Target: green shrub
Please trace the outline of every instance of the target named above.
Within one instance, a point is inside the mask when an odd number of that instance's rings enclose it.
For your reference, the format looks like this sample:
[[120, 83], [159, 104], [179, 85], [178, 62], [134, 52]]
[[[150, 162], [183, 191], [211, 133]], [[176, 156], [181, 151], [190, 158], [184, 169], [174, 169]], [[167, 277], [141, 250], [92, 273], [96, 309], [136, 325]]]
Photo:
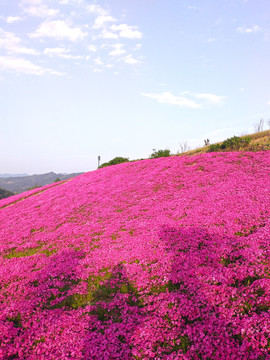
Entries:
[[118, 164], [122, 163], [129, 162], [129, 158], [119, 157], [115, 157], [115, 158], [106, 163], [101, 164], [99, 167], [100, 168], [106, 167], [109, 166]]
[[208, 149], [208, 152], [217, 152], [221, 150], [221, 145], [219, 144], [211, 144]]
[[241, 140], [243, 140], [239, 137], [235, 136], [230, 138], [229, 138], [224, 141], [221, 145], [221, 149], [237, 149], [239, 148], [241, 144]]
[[238, 150], [241, 148], [245, 147], [250, 143], [251, 139], [250, 137], [240, 137], [234, 136], [225, 140], [220, 144], [213, 144], [209, 146], [208, 151], [209, 152], [216, 152], [224, 150]]
[[170, 150], [168, 149], [164, 149], [166, 150], [156, 150], [158, 151], [154, 150], [154, 151], [150, 156], [151, 159], [155, 158], [164, 157], [168, 157], [172, 154], [170, 154]]

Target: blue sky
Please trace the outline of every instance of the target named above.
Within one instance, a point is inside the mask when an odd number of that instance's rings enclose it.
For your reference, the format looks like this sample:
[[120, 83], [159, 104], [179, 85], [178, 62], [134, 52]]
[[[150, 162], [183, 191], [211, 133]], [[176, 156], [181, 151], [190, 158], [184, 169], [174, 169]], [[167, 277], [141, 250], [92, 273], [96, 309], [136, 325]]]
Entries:
[[169, 148], [175, 154], [184, 143], [193, 148], [203, 145], [203, 140], [209, 138], [211, 143], [233, 136], [253, 132], [255, 124], [263, 117], [266, 123], [270, 116], [270, 5], [269, 0], [113, 0], [108, 1], [78, 0], [1, 0], [0, 25], [0, 110], [1, 132], [0, 155], [0, 173], [28, 173], [89, 171], [96, 169], [99, 154], [103, 163], [119, 155], [132, 159], [147, 158], [153, 150]]

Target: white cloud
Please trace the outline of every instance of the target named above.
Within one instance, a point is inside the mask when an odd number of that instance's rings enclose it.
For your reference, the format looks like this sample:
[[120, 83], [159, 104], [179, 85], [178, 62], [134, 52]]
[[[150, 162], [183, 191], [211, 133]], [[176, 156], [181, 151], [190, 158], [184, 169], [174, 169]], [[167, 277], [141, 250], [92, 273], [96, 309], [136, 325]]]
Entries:
[[72, 3], [79, 4], [79, 5], [83, 3], [85, 1], [83, 0], [61, 0], [60, 3], [61, 4], [65, 5], [68, 4]]
[[51, 57], [53, 56], [57, 56], [66, 59], [73, 59], [77, 60], [82, 59], [86, 59], [86, 57], [79, 55], [75, 55], [69, 54], [70, 50], [69, 49], [61, 48], [57, 47], [59, 48], [46, 48], [43, 53]]
[[71, 59], [72, 60], [88, 60], [89, 58], [85, 56], [80, 55], [64, 54], [62, 55], [58, 55], [62, 58], [69, 60]]
[[103, 65], [103, 63], [100, 58], [95, 58], [97, 59], [94, 59], [95, 64], [98, 65]]
[[56, 55], [57, 56], [70, 52], [70, 50], [63, 48], [58, 47], [56, 48], [46, 48], [43, 52], [45, 55], [54, 56]]
[[190, 100], [185, 97], [182, 97], [176, 96], [168, 92], [165, 92], [161, 94], [151, 94], [143, 93], [142, 95], [153, 99], [163, 104], [176, 105], [182, 108], [193, 108], [193, 109], [202, 107], [202, 106], [194, 101]]
[[21, 39], [12, 33], [4, 31], [3, 29], [0, 29], [0, 49], [4, 49], [7, 53], [9, 55], [16, 54], [20, 54], [37, 55], [38, 53], [35, 49], [27, 48], [21, 45]]
[[70, 27], [68, 23], [66, 21], [62, 20], [55, 20], [53, 21], [46, 21], [42, 23], [39, 27], [34, 33], [30, 34], [30, 37], [35, 37], [39, 38], [48, 37], [58, 39], [66, 39], [75, 42], [79, 40], [81, 40], [88, 35], [88, 34], [84, 32], [78, 27]]
[[102, 30], [101, 34], [99, 36], [100, 38], [107, 39], [118, 39], [118, 35], [112, 32], [106, 30]]
[[34, 6], [30, 7], [29, 7], [26, 12], [30, 15], [36, 17], [54, 17], [56, 14], [57, 16], [58, 10], [56, 9], [49, 9], [45, 6], [41, 6], [37, 7]]
[[191, 10], [199, 11], [201, 9], [199, 7], [195, 6], [188, 6], [188, 9]]
[[98, 51], [97, 50], [96, 46], [92, 45], [89, 45], [88, 48], [90, 51], [94, 52]]
[[126, 24], [122, 24], [118, 25], [113, 24], [111, 27], [111, 30], [120, 32], [119, 33], [119, 36], [123, 38], [136, 39], [142, 38], [142, 33], [139, 31], [138, 31], [136, 26], [130, 26]]
[[57, 9], [51, 9], [47, 7], [48, 6], [43, 3], [43, 0], [23, 0], [21, 1], [21, 5], [23, 8], [25, 13], [27, 13], [29, 15], [36, 17], [53, 17], [58, 14], [59, 10]]
[[124, 44], [120, 44], [118, 43], [111, 46], [115, 49], [110, 52], [109, 53], [110, 56], [119, 56], [125, 54], [126, 52], [123, 48]]
[[21, 73], [36, 75], [44, 75], [45, 73], [49, 73], [59, 75], [63, 75], [63, 74], [52, 70], [43, 68], [25, 59], [8, 56], [0, 56], [0, 71], [13, 71]]
[[94, 14], [102, 16], [102, 15], [106, 15], [107, 13], [107, 11], [102, 8], [102, 7], [98, 5], [93, 4], [88, 6], [87, 5], [87, 9], [90, 13], [94, 13]]
[[205, 93], [203, 94], [199, 94], [193, 95], [197, 98], [202, 99], [208, 101], [206, 102], [210, 104], [217, 105], [222, 104], [225, 99], [225, 97], [224, 96], [220, 96], [213, 94], [209, 94]]
[[18, 21], [22, 20], [22, 18], [18, 16], [9, 16], [6, 18], [6, 22], [11, 24], [12, 23], [18, 22]]
[[[160, 103], [172, 105], [176, 105], [183, 108], [203, 108], [206, 104], [215, 105], [221, 105], [225, 99], [225, 97], [207, 93], [199, 94], [194, 94], [186, 91], [182, 93], [182, 96], [176, 96], [169, 92], [164, 92], [160, 94], [149, 94], [143, 93], [142, 95], [156, 100]], [[189, 98], [196, 98], [202, 101], [195, 101]]]
[[247, 34], [256, 33], [262, 29], [257, 25], [255, 25], [250, 28], [243, 27], [239, 27], [238, 26], [237, 31], [242, 34]]
[[124, 60], [125, 63], [133, 65], [134, 64], [136, 64], [140, 62], [139, 60], [133, 58], [131, 54], [130, 54], [126, 56]]
[[107, 15], [102, 15], [98, 16], [95, 20], [95, 22], [93, 26], [94, 29], [98, 29], [103, 27], [107, 24], [106, 23], [110, 22], [114, 22], [117, 20], [111, 16]]
[[137, 50], [141, 49], [142, 45], [143, 44], [138, 43], [137, 45], [136, 43], [135, 50]]
[[270, 99], [267, 103], [267, 105], [270, 105]]

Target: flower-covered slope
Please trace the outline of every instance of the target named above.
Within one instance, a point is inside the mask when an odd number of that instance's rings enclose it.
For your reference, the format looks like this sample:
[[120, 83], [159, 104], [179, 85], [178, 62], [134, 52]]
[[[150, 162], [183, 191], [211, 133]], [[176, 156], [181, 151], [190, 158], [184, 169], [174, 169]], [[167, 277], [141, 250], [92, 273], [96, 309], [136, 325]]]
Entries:
[[212, 153], [189, 157], [175, 157], [127, 163], [90, 172], [63, 183], [51, 185], [0, 201], [0, 359], [225, 359], [270, 359], [270, 224], [269, 220], [270, 202], [270, 152], [252, 153]]

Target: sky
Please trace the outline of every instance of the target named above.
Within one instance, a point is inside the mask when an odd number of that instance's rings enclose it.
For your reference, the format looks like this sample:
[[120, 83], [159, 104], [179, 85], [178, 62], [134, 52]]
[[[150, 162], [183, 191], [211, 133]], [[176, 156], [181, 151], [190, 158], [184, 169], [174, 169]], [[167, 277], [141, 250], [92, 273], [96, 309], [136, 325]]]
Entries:
[[265, 130], [270, 116], [270, 0], [81, 0], [0, 0], [0, 127], [1, 131], [0, 152], [0, 173], [20, 173], [37, 174], [52, 171], [59, 173], [82, 172], [96, 170], [99, 155], [103, 164], [117, 156], [127, 157], [131, 160], [149, 157], [154, 150], [169, 148], [173, 154], [185, 147], [196, 148], [204, 145], [204, 139], [209, 139], [211, 143], [254, 132], [254, 127], [262, 117], [265, 121]]

